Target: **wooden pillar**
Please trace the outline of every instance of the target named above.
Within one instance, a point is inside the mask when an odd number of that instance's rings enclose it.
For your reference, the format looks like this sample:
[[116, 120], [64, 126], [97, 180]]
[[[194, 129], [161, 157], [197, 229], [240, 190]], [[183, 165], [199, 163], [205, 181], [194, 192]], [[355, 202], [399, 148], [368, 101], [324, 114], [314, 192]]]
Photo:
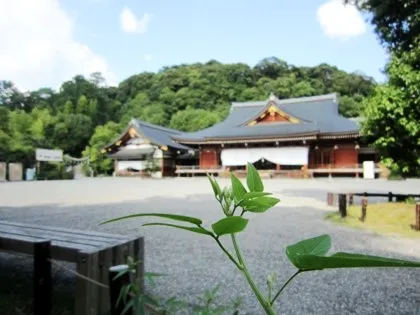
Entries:
[[338, 198], [339, 206], [339, 211], [341, 215], [342, 219], [343, 218], [347, 216], [347, 201], [346, 199], [347, 195], [345, 194], [339, 194], [339, 200]]
[[276, 164], [276, 171], [280, 171], [281, 167], [279, 164]]
[[417, 203], [415, 207], [416, 215], [415, 229], [418, 230], [420, 230], [420, 203]]
[[361, 214], [360, 221], [364, 222], [366, 218], [367, 210], [368, 201], [367, 197], [363, 197], [362, 200]]
[[303, 171], [303, 177], [306, 178], [308, 177], [308, 166], [309, 165], [305, 164], [302, 169]]
[[388, 192], [388, 202], [392, 202], [393, 200], [393, 193], [392, 192]]
[[[163, 174], [165, 174], [164, 171], [164, 158], [162, 154], [162, 157], [160, 159], [160, 165], [162, 177], [166, 176]], [[171, 166], [171, 175], [174, 175], [172, 174], [174, 170], [173, 169]]]

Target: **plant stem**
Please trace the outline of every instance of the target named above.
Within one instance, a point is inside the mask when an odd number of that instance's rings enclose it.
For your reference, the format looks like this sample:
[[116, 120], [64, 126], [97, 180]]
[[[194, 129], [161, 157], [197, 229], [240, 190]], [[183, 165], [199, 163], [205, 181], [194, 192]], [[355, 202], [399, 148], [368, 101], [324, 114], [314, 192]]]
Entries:
[[223, 251], [236, 266], [238, 269], [242, 271], [243, 270], [243, 266], [235, 260], [235, 258], [230, 254], [219, 240], [218, 237], [217, 237], [213, 235], [212, 237], [213, 237], [219, 246]]
[[231, 236], [235, 251], [239, 262], [243, 267], [242, 271], [251, 288], [254, 293], [260, 304], [268, 315], [275, 315], [275, 313], [271, 306], [271, 304], [266, 300], [261, 292], [260, 292], [253, 279], [247, 268], [243, 259], [239, 248], [236, 239], [235, 234], [231, 234]]
[[299, 270], [298, 271], [294, 273], [280, 289], [274, 297], [270, 302], [270, 305], [274, 305], [273, 304], [278, 297], [287, 286], [296, 276], [302, 272], [303, 271]]

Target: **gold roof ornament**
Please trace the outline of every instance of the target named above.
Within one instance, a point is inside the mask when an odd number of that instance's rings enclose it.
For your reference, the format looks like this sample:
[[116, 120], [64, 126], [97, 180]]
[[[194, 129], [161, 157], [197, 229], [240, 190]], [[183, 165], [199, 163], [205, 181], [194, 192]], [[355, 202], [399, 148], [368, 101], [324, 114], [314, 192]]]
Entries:
[[130, 128], [128, 132], [131, 138], [133, 138], [137, 136], [137, 132], [136, 132], [135, 128], [131, 127], [133, 128]]
[[278, 110], [277, 109], [274, 105], [271, 105], [268, 110], [268, 111], [270, 115], [270, 116], [274, 116]]

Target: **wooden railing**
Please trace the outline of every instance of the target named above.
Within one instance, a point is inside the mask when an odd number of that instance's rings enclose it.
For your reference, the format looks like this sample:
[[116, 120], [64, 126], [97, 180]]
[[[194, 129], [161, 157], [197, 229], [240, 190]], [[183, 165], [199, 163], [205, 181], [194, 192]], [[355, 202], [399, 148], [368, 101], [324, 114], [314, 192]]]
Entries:
[[[363, 164], [359, 163], [351, 164], [335, 164], [331, 163], [333, 164], [309, 164], [308, 169], [361, 169], [363, 168]], [[176, 169], [179, 170], [188, 170], [209, 169], [223, 169], [223, 166], [219, 165], [210, 167], [202, 167], [199, 165], [176, 165]], [[375, 168], [379, 168], [379, 163], [375, 163]], [[275, 165], [274, 167], [271, 171], [276, 171]], [[268, 170], [260, 170], [263, 171], [270, 171], [270, 169], [266, 169]], [[282, 170], [281, 167], [280, 170]]]
[[[332, 163], [330, 164], [309, 164], [309, 169], [361, 169], [363, 168], [363, 164], [362, 163], [346, 164], [338, 164]], [[379, 168], [379, 163], [376, 163], [374, 164], [375, 168]]]

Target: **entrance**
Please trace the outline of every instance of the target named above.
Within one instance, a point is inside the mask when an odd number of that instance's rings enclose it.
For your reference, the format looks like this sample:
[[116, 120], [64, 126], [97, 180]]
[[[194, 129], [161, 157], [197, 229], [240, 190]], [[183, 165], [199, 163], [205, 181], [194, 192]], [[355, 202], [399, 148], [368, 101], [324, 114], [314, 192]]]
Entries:
[[256, 162], [253, 164], [257, 170], [275, 170], [276, 168], [276, 164], [273, 163], [264, 159], [260, 159], [260, 160]]

